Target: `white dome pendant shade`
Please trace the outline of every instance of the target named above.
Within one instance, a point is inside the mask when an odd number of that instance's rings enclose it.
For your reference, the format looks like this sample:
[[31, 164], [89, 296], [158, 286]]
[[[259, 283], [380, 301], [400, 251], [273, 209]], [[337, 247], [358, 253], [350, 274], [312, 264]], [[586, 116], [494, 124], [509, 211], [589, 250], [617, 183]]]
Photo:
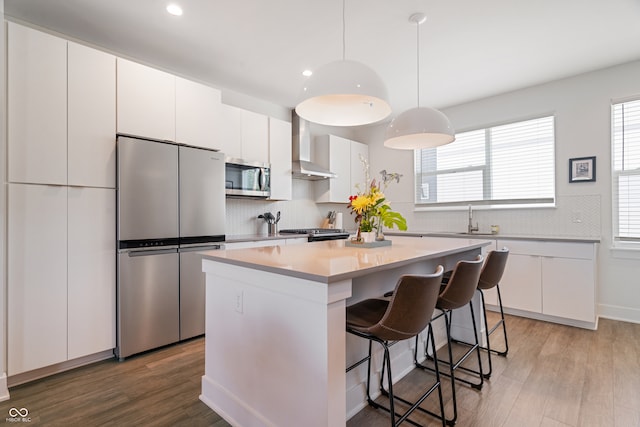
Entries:
[[355, 126], [373, 123], [384, 119], [391, 114], [386, 88], [379, 76], [370, 68], [359, 62], [351, 60], [339, 60], [324, 65], [317, 70], [307, 81], [303, 89], [304, 100], [297, 105], [295, 109], [299, 116], [311, 122], [331, 126]]
[[384, 145], [388, 148], [414, 150], [424, 148], [434, 147], [447, 144], [455, 140], [454, 131], [447, 117], [440, 111], [432, 108], [424, 107], [418, 107], [406, 111], [394, 118], [387, 128]]
[[455, 132], [448, 119], [443, 113], [436, 109], [419, 106], [420, 102], [419, 96], [420, 92], [419, 41], [419, 26], [426, 21], [426, 15], [419, 13], [415, 13], [409, 17], [409, 21], [416, 24], [417, 32], [417, 81], [418, 107], [405, 111], [392, 120], [386, 130], [384, 146], [390, 148], [412, 150], [435, 147], [453, 142], [455, 138]]
[[342, 0], [342, 60], [331, 62], [321, 67], [310, 76], [303, 87], [301, 100], [295, 108], [297, 115], [310, 122], [331, 126], [353, 126], [364, 125], [377, 122], [386, 118], [391, 114], [391, 108], [389, 104], [386, 87], [376, 72], [367, 66], [359, 62], [345, 59], [346, 44], [345, 39], [345, 0]]

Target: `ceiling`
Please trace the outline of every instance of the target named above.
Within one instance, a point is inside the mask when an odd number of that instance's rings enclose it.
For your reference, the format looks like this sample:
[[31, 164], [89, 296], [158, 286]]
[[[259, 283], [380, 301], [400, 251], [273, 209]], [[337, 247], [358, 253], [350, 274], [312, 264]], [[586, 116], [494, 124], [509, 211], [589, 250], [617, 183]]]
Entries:
[[[420, 12], [427, 14], [427, 22], [420, 27], [420, 105], [441, 108], [605, 67], [640, 59], [640, 0], [545, 0], [529, 1], [497, 0], [345, 0], [345, 58], [364, 62], [377, 71], [387, 86], [394, 114], [416, 106], [418, 101], [416, 25], [408, 20], [411, 13]], [[5, 15], [40, 26], [175, 73], [287, 107], [294, 107], [305, 78], [301, 73], [343, 57], [342, 2], [337, 0], [176, 0], [184, 9], [183, 17], [170, 16], [164, 9], [169, 0], [5, 0]]]

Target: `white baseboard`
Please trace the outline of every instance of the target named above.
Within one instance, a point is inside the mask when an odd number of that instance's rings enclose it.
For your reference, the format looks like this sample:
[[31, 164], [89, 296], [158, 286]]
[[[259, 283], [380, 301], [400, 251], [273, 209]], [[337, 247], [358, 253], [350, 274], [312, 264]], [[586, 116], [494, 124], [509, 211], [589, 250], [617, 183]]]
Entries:
[[599, 317], [608, 319], [640, 324], [640, 309], [625, 307], [603, 304], [598, 304], [598, 311]]
[[10, 397], [8, 388], [7, 377], [6, 373], [3, 372], [0, 376], [0, 401], [10, 400], [9, 399]]

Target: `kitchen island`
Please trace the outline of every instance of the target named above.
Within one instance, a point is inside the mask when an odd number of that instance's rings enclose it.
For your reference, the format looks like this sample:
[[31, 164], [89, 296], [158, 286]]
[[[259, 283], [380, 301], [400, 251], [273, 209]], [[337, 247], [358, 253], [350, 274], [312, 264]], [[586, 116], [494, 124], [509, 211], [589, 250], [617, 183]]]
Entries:
[[[364, 406], [362, 370], [353, 370], [349, 379], [344, 371], [347, 365], [363, 356], [363, 340], [345, 336], [345, 308], [359, 300], [379, 295], [394, 288], [399, 275], [432, 273], [439, 264], [451, 270], [459, 259], [474, 259], [489, 242], [462, 239], [394, 237], [391, 246], [376, 248], [348, 247], [343, 240], [318, 242], [291, 246], [283, 245], [244, 249], [203, 252], [203, 270], [206, 274], [206, 299], [205, 368], [200, 399], [234, 426], [339, 426]], [[394, 372], [409, 372], [411, 363]]]

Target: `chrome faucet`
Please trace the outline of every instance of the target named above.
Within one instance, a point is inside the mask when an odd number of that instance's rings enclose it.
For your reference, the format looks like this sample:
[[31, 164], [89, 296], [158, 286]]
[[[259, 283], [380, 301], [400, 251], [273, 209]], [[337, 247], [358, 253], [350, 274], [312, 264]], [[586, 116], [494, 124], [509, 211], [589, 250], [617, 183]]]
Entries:
[[470, 204], [468, 207], [468, 234], [472, 234], [474, 232], [478, 232], [479, 230], [478, 224], [476, 221], [476, 225], [474, 228], [473, 223], [473, 214], [472, 207]]

